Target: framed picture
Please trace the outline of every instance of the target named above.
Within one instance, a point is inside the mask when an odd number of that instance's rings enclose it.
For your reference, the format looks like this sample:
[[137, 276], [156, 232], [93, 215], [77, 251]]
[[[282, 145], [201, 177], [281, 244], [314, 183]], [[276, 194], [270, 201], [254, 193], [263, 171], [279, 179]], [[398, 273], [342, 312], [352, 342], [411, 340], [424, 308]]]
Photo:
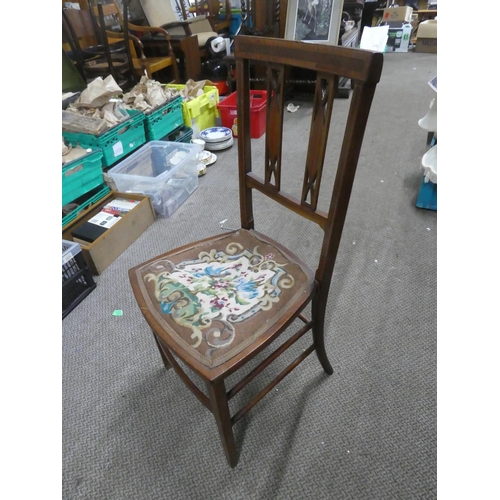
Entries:
[[334, 45], [338, 45], [338, 40], [341, 20], [343, 0], [289, 0], [288, 3], [285, 33], [284, 39], [297, 40], [313, 43], [322, 43]]

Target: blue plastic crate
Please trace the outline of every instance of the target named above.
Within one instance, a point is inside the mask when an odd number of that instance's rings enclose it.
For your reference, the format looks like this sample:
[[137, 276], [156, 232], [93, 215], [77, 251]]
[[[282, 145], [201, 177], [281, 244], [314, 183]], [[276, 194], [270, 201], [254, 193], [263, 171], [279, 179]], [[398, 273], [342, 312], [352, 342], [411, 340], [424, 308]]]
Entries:
[[419, 192], [417, 196], [416, 205], [419, 208], [437, 211], [437, 184], [430, 181], [426, 182], [423, 177], [421, 184]]
[[[229, 30], [229, 34], [230, 38], [233, 38], [236, 34], [242, 22], [242, 18], [241, 9], [237, 9], [239, 10], [232, 10]], [[220, 18], [224, 18], [222, 15], [218, 17]]]

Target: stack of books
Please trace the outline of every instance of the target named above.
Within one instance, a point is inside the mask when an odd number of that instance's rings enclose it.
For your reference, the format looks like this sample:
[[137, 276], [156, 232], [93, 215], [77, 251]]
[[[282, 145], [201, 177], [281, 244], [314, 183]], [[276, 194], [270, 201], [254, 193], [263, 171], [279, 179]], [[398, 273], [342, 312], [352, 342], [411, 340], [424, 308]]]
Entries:
[[71, 233], [74, 241], [86, 247], [104, 234], [107, 230], [120, 221], [122, 217], [141, 202], [137, 200], [129, 200], [120, 198], [116, 198], [105, 205], [100, 211], [87, 221], [76, 228]]

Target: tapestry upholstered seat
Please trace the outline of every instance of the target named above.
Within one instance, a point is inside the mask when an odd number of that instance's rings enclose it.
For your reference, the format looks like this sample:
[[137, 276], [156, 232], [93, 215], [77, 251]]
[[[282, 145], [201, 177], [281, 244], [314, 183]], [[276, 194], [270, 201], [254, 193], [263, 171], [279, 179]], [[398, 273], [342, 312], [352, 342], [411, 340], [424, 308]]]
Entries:
[[134, 269], [141, 294], [160, 325], [177, 344], [191, 356], [207, 367], [216, 367], [228, 361], [251, 344], [288, 313], [295, 310], [296, 305], [304, 296], [309, 297], [314, 289], [314, 272], [288, 251], [279, 248], [275, 242], [255, 232], [242, 229], [197, 244], [187, 249], [164, 254]]

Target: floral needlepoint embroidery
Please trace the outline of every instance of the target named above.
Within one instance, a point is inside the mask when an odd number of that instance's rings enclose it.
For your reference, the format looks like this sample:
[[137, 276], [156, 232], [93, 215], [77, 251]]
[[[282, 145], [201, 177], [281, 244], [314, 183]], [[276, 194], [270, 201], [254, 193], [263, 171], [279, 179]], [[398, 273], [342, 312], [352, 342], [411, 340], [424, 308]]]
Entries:
[[175, 264], [166, 260], [157, 263], [154, 272], [150, 272], [143, 277], [147, 281], [153, 281], [155, 286], [155, 297], [159, 301], [162, 313], [170, 315], [176, 323], [191, 330], [192, 347], [197, 348], [204, 342], [207, 348], [206, 354], [209, 358], [215, 350], [227, 347], [233, 342], [235, 335], [234, 325], [256, 315], [261, 311], [269, 311], [279, 300], [283, 290], [294, 287], [294, 278], [285, 268], [285, 264], [278, 264], [273, 253], [268, 253], [264, 256], [259, 253], [256, 246], [253, 251], [245, 249], [241, 244], [233, 242], [227, 245], [225, 251], [214, 250], [199, 253], [198, 258]]

